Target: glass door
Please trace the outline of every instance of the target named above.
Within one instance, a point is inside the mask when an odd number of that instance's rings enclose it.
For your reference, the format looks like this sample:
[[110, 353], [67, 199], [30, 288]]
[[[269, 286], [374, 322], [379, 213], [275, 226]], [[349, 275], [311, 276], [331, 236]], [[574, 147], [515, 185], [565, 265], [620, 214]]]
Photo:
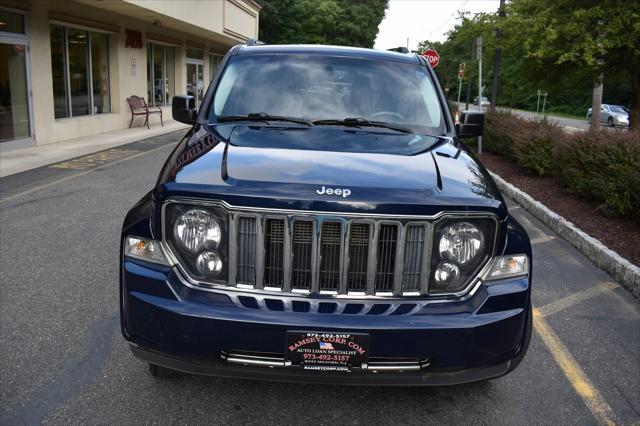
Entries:
[[203, 65], [202, 61], [196, 61], [187, 59], [186, 67], [187, 73], [187, 94], [195, 97], [196, 104], [196, 108], [198, 108], [203, 98], [204, 83], [203, 76]]
[[25, 146], [31, 145], [31, 130], [28, 68], [28, 49], [26, 37], [24, 33], [24, 19], [22, 15], [0, 11], [0, 20], [5, 23], [0, 29], [0, 70], [0, 148], [6, 147], [10, 143], [16, 147], [24, 146], [22, 144], [16, 145], [12, 142], [26, 141]]

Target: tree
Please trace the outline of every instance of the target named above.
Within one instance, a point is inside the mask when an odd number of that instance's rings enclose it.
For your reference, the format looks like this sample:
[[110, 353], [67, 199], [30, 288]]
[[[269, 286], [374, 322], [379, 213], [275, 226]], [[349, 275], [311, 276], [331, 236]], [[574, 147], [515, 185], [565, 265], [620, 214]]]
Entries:
[[260, 17], [259, 39], [271, 44], [331, 44], [362, 47], [373, 47], [378, 31], [378, 27], [384, 16], [388, 4], [388, 0], [285, 0], [261, 0], [262, 9]]
[[518, 33], [523, 42], [526, 56], [549, 70], [551, 76], [578, 69], [589, 75], [594, 85], [599, 84], [601, 76], [610, 73], [619, 73], [622, 69], [627, 74], [631, 88], [631, 127], [637, 130], [640, 124], [640, 2], [628, 2], [620, 0], [514, 0], [509, 4], [508, 21], [514, 34]]

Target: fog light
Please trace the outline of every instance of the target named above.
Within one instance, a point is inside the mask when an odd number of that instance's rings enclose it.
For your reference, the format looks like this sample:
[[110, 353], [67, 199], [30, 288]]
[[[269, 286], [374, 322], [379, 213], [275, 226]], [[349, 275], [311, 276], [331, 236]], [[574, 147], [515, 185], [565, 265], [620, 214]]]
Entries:
[[199, 254], [196, 260], [196, 266], [199, 271], [207, 275], [216, 275], [222, 271], [223, 267], [223, 263], [221, 258], [217, 252], [213, 251], [206, 251]]
[[512, 255], [496, 257], [492, 262], [490, 267], [483, 278], [485, 281], [519, 276], [528, 275], [529, 269], [528, 255], [520, 254], [518, 255]]
[[448, 287], [451, 283], [455, 282], [460, 276], [460, 268], [455, 264], [451, 262], [443, 262], [438, 265], [435, 271], [434, 276], [436, 286], [440, 288], [444, 288]]

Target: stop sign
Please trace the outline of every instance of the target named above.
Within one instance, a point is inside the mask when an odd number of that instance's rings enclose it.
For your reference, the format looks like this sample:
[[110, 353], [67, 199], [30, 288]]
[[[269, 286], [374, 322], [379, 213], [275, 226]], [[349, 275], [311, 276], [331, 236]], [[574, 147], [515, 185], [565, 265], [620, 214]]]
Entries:
[[439, 54], [435, 50], [431, 49], [428, 49], [422, 53], [422, 57], [423, 55], [427, 60], [431, 66], [433, 68], [434, 68], [438, 65], [440, 58]]

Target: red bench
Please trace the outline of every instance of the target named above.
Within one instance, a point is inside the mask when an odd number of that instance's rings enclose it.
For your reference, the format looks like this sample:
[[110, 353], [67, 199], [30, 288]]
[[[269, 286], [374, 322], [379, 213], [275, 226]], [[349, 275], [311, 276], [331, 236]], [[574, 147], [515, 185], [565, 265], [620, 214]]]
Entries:
[[129, 127], [130, 129], [135, 116], [145, 116], [145, 123], [149, 130], [149, 114], [159, 114], [160, 116], [161, 124], [163, 127], [162, 108], [153, 106], [149, 107], [143, 97], [133, 95], [132, 97], [126, 98], [131, 110], [131, 119]]

